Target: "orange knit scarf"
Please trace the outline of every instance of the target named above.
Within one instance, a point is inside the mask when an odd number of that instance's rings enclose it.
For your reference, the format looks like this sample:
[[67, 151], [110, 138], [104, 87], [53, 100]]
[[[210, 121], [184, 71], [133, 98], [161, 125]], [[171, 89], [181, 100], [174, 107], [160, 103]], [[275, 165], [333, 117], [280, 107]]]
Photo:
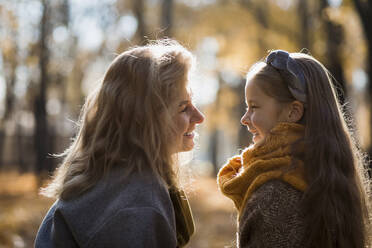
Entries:
[[304, 150], [304, 144], [301, 140], [304, 134], [304, 126], [292, 123], [278, 123], [270, 132], [266, 139], [265, 143], [261, 145], [253, 146], [248, 147], [240, 156], [236, 156], [230, 159], [228, 163], [221, 168], [218, 174], [217, 179], [219, 187], [222, 193], [233, 200], [236, 208], [239, 212], [239, 217], [247, 201], [255, 190], [267, 181], [274, 179], [282, 180], [288, 183], [298, 190], [303, 191], [306, 189], [307, 185], [304, 179], [304, 168], [303, 161], [294, 158], [300, 157]]

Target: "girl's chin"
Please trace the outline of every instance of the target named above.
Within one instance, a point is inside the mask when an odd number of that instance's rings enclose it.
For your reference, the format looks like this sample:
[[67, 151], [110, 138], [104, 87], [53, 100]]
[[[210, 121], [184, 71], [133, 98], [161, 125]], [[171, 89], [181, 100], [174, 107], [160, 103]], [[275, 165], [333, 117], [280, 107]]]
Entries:
[[255, 146], [263, 144], [265, 139], [260, 135], [254, 135], [253, 139], [252, 139]]

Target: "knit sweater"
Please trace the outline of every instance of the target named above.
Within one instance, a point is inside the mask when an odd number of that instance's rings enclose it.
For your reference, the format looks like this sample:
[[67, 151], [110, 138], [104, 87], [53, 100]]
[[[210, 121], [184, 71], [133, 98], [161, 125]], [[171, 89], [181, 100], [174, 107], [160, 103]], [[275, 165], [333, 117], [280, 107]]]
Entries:
[[247, 148], [240, 156], [233, 157], [226, 165], [222, 167], [218, 175], [218, 182], [221, 192], [233, 200], [238, 212], [238, 247], [302, 247], [304, 238], [304, 226], [303, 216], [300, 211], [300, 202], [307, 185], [304, 179], [304, 170], [301, 158], [304, 146], [302, 139], [305, 130], [302, 125], [290, 123], [280, 123], [269, 132], [264, 144]]
[[237, 241], [238, 247], [245, 248], [264, 248], [268, 247], [283, 248], [301, 248], [306, 247], [304, 243], [305, 231], [304, 218], [300, 210], [300, 204], [302, 192], [296, 189], [287, 183], [280, 180], [271, 180], [264, 184], [255, 191], [245, 205], [238, 223], [238, 228]]

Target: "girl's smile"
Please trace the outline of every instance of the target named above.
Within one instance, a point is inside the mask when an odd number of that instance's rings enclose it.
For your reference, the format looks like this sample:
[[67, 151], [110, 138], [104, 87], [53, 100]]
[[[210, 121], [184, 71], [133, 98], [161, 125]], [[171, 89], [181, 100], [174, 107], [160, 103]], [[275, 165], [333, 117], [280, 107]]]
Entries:
[[249, 132], [253, 134], [253, 140], [254, 144], [263, 143], [271, 129], [279, 122], [284, 120], [283, 109], [284, 105], [266, 94], [261, 89], [258, 85], [260, 81], [251, 80], [246, 82], [245, 94], [247, 107], [247, 111], [241, 119], [241, 123], [247, 127]]

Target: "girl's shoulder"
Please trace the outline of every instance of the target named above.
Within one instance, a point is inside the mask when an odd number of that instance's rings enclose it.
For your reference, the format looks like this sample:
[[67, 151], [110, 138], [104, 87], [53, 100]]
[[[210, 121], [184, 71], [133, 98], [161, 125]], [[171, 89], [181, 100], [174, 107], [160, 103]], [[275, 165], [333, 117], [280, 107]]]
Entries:
[[[282, 214], [286, 212], [296, 212], [299, 210], [302, 197], [303, 197], [303, 192], [299, 191], [289, 184], [281, 180], [274, 179], [265, 183], [261, 186], [253, 193], [251, 198], [247, 202], [245, 207], [244, 205], [244, 210], [258, 208], [262, 211], [266, 211], [266, 214], [271, 215], [275, 215]], [[244, 215], [244, 213], [241, 214]]]
[[[242, 210], [239, 220], [239, 243], [243, 246], [247, 244], [260, 247], [301, 247], [304, 237], [305, 231], [304, 218], [301, 209], [301, 201], [303, 193], [284, 181], [278, 180], [270, 180], [258, 188], [252, 195]], [[284, 246], [279, 245], [280, 242]]]

